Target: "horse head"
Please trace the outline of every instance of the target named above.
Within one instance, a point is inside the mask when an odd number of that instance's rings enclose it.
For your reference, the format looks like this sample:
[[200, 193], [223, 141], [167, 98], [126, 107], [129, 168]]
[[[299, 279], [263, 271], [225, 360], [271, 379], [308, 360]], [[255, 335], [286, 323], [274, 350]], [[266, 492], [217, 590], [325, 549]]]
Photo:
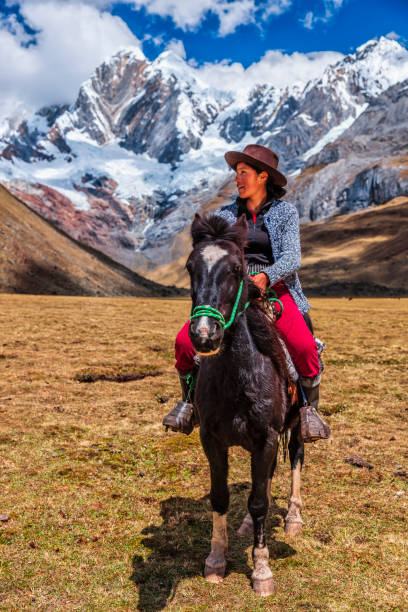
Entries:
[[219, 351], [224, 335], [224, 331], [229, 325], [237, 310], [239, 304], [245, 303], [247, 296], [247, 276], [243, 253], [248, 227], [244, 214], [232, 226], [218, 216], [204, 218], [196, 214], [191, 229], [193, 244], [193, 249], [186, 264], [191, 279], [192, 314], [189, 330], [190, 338], [197, 353], [204, 356], [214, 355]]

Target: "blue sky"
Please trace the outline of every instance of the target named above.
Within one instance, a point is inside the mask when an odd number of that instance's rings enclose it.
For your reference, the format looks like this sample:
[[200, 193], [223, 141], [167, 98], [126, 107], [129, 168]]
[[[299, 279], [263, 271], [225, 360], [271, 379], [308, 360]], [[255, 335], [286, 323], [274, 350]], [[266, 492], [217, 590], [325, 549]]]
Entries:
[[371, 38], [387, 36], [405, 45], [408, 40], [408, 0], [123, 0], [119, 3], [108, 0], [0, 0], [0, 91], [0, 120], [24, 109], [34, 110], [43, 105], [73, 102], [81, 84], [101, 62], [112, 55], [120, 48], [132, 46], [140, 48], [151, 61], [164, 50], [171, 49], [184, 58], [210, 86], [220, 84], [233, 89], [236, 84], [250, 88], [257, 82], [267, 82], [284, 86], [300, 81], [305, 84], [310, 79], [320, 75], [326, 66], [337, 61]]
[[[198, 63], [219, 61], [223, 59], [240, 62], [246, 67], [258, 60], [268, 49], [278, 49], [290, 53], [296, 51], [304, 53], [316, 51], [338, 51], [344, 54], [350, 53], [369, 39], [393, 33], [404, 43], [408, 38], [408, 0], [340, 0], [332, 2], [321, 0], [296, 0], [288, 3], [288, 8], [277, 15], [272, 15], [266, 20], [262, 20], [264, 2], [255, 0], [254, 4], [258, 8], [256, 23], [239, 25], [233, 33], [220, 35], [220, 19], [209, 10], [198, 25], [193, 28], [179, 27], [172, 18], [147, 13], [145, 8], [136, 10], [128, 4], [114, 4], [112, 13], [121, 17], [128, 25], [138, 38], [142, 39], [150, 35], [151, 39], [144, 42], [143, 47], [145, 53], [150, 59], [154, 58], [170, 39], [178, 39], [183, 41], [187, 59], [194, 58]], [[154, 38], [164, 39], [161, 44], [154, 44]]]

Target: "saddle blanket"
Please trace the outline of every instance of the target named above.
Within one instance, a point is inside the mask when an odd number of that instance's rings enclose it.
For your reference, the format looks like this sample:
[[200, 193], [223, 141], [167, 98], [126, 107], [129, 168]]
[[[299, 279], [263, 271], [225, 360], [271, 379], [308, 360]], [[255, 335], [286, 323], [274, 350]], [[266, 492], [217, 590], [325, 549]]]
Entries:
[[[295, 367], [293, 361], [291, 357], [284, 341], [280, 338], [281, 345], [285, 354], [291, 382], [297, 382], [300, 376]], [[320, 377], [324, 369], [324, 365], [321, 356], [322, 353], [326, 347], [325, 343], [315, 336], [314, 338], [317, 350], [319, 361], [319, 372], [318, 376]]]

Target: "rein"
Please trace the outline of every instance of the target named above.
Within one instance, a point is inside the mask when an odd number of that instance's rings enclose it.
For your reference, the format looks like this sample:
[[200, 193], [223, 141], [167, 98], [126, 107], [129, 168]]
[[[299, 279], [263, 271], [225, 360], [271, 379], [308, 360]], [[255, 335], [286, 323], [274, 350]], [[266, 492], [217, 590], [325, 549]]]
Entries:
[[[246, 302], [242, 311], [237, 312], [239, 302], [241, 297], [243, 286], [243, 280], [241, 280], [230, 318], [227, 323], [221, 312], [215, 308], [209, 305], [199, 305], [194, 308], [191, 313], [190, 320], [203, 316], [214, 318], [221, 324], [223, 330], [229, 328], [233, 323], [236, 316], [240, 316], [244, 314], [245, 310], [249, 307], [250, 303], [249, 301]], [[272, 289], [267, 289], [265, 293], [273, 294], [272, 297], [267, 297], [266, 300], [272, 303], [277, 301], [281, 307], [279, 317], [283, 311], [283, 304], [277, 297], [276, 292]]]

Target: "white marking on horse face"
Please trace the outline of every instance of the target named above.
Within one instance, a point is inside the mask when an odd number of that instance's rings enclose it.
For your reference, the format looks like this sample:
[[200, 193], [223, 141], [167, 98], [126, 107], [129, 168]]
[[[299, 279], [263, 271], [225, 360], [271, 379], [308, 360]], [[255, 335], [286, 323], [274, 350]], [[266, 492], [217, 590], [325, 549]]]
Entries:
[[210, 320], [208, 316], [201, 316], [198, 320], [198, 324], [196, 330], [198, 332], [203, 336], [208, 336], [210, 328]]
[[216, 262], [217, 263], [222, 257], [228, 254], [228, 251], [216, 245], [208, 245], [203, 249], [201, 253], [204, 260], [207, 265], [208, 271], [209, 273]]

